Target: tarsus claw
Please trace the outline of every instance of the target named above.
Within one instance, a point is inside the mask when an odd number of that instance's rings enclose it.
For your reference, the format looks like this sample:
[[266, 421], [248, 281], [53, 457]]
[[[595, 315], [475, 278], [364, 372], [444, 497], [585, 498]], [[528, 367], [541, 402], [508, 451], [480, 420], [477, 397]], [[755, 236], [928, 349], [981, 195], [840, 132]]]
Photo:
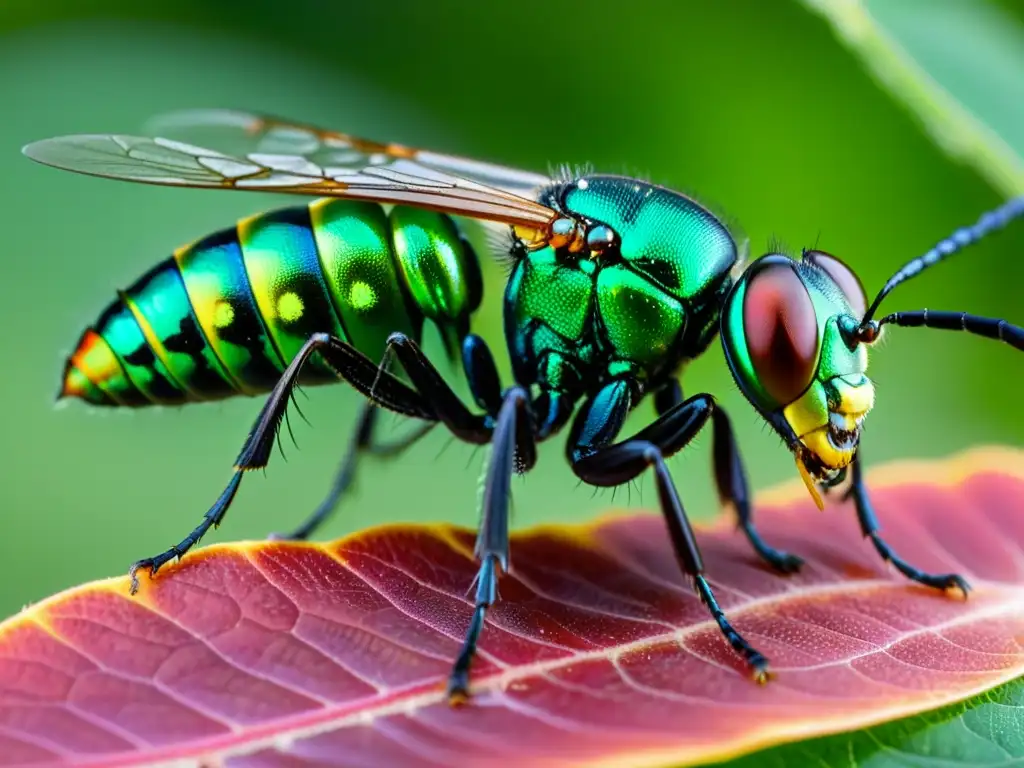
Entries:
[[768, 683], [770, 679], [774, 676], [769, 667], [768, 661], [758, 653], [757, 657], [749, 660], [752, 670], [752, 676], [755, 682], [760, 685], [764, 685]]
[[947, 577], [947, 582], [944, 588], [947, 590], [952, 589], [956, 589], [960, 591], [964, 599], [967, 599], [971, 590], [971, 586], [964, 578], [957, 574], [952, 574]]
[[464, 674], [454, 673], [449, 679], [447, 689], [447, 694], [449, 705], [453, 707], [459, 707], [468, 703], [470, 698], [468, 690], [468, 676]]
[[157, 569], [154, 565], [154, 561], [150, 558], [137, 561], [131, 566], [129, 571], [130, 585], [129, 591], [130, 595], [135, 595], [139, 588], [138, 570], [145, 568], [149, 568], [151, 578]]

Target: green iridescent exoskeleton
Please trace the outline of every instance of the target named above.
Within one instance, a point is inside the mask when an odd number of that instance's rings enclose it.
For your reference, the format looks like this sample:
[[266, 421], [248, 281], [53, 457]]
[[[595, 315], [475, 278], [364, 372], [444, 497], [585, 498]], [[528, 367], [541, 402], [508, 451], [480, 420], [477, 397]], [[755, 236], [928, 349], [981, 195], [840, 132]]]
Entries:
[[610, 237], [578, 250], [570, 243], [532, 251], [520, 250], [506, 290], [506, 331], [518, 377], [574, 398], [597, 389], [610, 377], [630, 375], [646, 385], [655, 385], [684, 361], [700, 354], [717, 333], [717, 308], [721, 297], [731, 284], [729, 272], [737, 260], [737, 246], [727, 228], [706, 209], [685, 196], [660, 187], [625, 177], [592, 175], [554, 186], [541, 198], [564, 215], [590, 222], [591, 229], [602, 228]]
[[479, 263], [470, 243], [463, 237], [450, 217], [431, 211], [402, 206], [394, 208], [389, 217], [394, 236], [394, 248], [405, 286], [422, 315], [437, 324], [444, 334], [450, 353], [456, 354], [461, 338], [469, 331], [469, 316], [480, 305], [483, 289]]
[[[350, 342], [369, 358], [381, 360], [389, 333], [402, 332], [418, 338], [425, 318], [435, 322], [448, 337], [468, 330], [470, 316], [480, 303], [482, 291], [475, 253], [447, 215], [396, 207], [389, 214], [377, 203], [323, 198], [303, 207], [288, 208], [244, 219], [237, 225], [182, 248], [120, 294], [82, 338], [65, 369], [63, 392], [102, 405], [171, 404], [266, 392], [273, 387], [290, 361], [313, 333], [325, 332]], [[303, 373], [303, 384], [337, 382], [337, 373], [316, 355]]]
[[[729, 623], [716, 599], [667, 460], [709, 427], [717, 492], [759, 557], [778, 573], [793, 573], [803, 560], [764, 541], [754, 525], [750, 491], [730, 418], [710, 393], [682, 394], [681, 370], [721, 333], [725, 355], [739, 389], [790, 449], [811, 496], [822, 506], [821, 492], [849, 477], [859, 527], [881, 557], [910, 579], [938, 590], [969, 590], [962, 576], [924, 572], [903, 560], [880, 535], [858, 456], [862, 422], [874, 403], [866, 352], [886, 324], [959, 330], [1002, 340], [1024, 351], [1024, 328], [966, 313], [914, 311], [873, 318], [880, 303], [895, 286], [1024, 214], [1024, 197], [1006, 203], [899, 269], [869, 307], [858, 278], [842, 261], [822, 251], [804, 251], [799, 258], [771, 253], [742, 270], [736, 238], [720, 218], [686, 195], [633, 178], [585, 173], [558, 178], [242, 112], [204, 109], [171, 116], [172, 137], [68, 136], [32, 144], [24, 151], [45, 164], [89, 174], [152, 184], [290, 193], [321, 198], [305, 206], [264, 213], [180, 249], [122, 293], [85, 333], [65, 369], [62, 393], [102, 405], [166, 404], [270, 392], [243, 444], [228, 484], [194, 529], [176, 545], [132, 565], [132, 592], [138, 588], [137, 571], [155, 572], [191, 549], [211, 527], [220, 524], [247, 471], [266, 467], [296, 385], [343, 379], [366, 398], [329, 496], [289, 538], [309, 538], [351, 486], [358, 458], [370, 453], [396, 455], [440, 423], [461, 441], [490, 447], [482, 488], [472, 614], [448, 681], [450, 702], [468, 698], [469, 672], [489, 608], [499, 599], [498, 578], [509, 569], [509, 499], [513, 473], [527, 473], [537, 461], [537, 445], [567, 427], [566, 456], [575, 476], [594, 487], [616, 487], [652, 475], [673, 555], [728, 643], [759, 683], [768, 681], [768, 660]], [[484, 292], [479, 260], [452, 215], [498, 224], [508, 233], [509, 272], [503, 295], [504, 331], [515, 381], [504, 386], [488, 343], [469, 329]], [[439, 328], [450, 359], [458, 356], [472, 402], [466, 404], [422, 348], [420, 331], [428, 320]], [[378, 441], [375, 415], [381, 407], [420, 421], [421, 427], [388, 444]], [[657, 418], [631, 435], [621, 435], [630, 413], [650, 395]], [[189, 129], [223, 146], [207, 148]]]

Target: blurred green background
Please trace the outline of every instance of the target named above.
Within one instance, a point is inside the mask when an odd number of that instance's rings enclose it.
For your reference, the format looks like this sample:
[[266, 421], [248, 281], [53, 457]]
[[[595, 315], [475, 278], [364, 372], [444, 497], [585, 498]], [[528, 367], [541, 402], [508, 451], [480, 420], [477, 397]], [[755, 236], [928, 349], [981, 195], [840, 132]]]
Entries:
[[[4, 230], [0, 275], [0, 384], [5, 410], [0, 431], [1, 615], [83, 580], [121, 574], [132, 560], [160, 551], [189, 531], [219, 492], [260, 403], [252, 400], [134, 412], [92, 412], [77, 402], [59, 410], [53, 404], [63, 357], [114, 294], [177, 246], [248, 215], [295, 199], [127, 185], [65, 174], [32, 164], [18, 150], [31, 140], [67, 132], [137, 132], [149, 116], [178, 107], [226, 106], [268, 111], [369, 136], [472, 155], [543, 171], [554, 163], [591, 163], [601, 171], [637, 173], [700, 196], [743, 226], [758, 256], [774, 238], [794, 250], [817, 244], [854, 264], [871, 293], [901, 263], [1001, 199], [974, 171], [944, 157], [903, 107], [878, 87], [822, 20], [794, 2], [723, 2], [522, 0], [514, 3], [434, 2], [280, 2], [9, 0], [0, 10], [0, 207]], [[945, 455], [978, 443], [1021, 443], [1024, 432], [1021, 359], [1002, 345], [940, 332], [896, 330], [871, 360], [879, 397], [865, 436], [866, 462]], [[327, 490], [358, 400], [342, 386], [309, 390], [309, 426], [296, 422], [300, 449], [246, 480], [224, 526], [209, 541], [254, 538], [296, 525]], [[395, 464], [365, 463], [355, 496], [328, 528], [331, 537], [375, 523], [403, 520], [475, 521], [480, 453], [437, 432]], [[886, 307], [964, 309], [1023, 321], [1024, 227], [1018, 226], [896, 292]], [[651, 506], [656, 498], [648, 481], [630, 496], [581, 488], [565, 465], [561, 440], [549, 442], [535, 471], [514, 485], [514, 525], [586, 519], [602, 509]], [[686, 374], [687, 392], [711, 391], [730, 409], [756, 489], [794, 477], [792, 459], [738, 393], [717, 345]], [[718, 512], [710, 471], [709, 434], [671, 463], [690, 515], [705, 519]], [[497, 340], [501, 268], [490, 266], [489, 301], [476, 327]], [[1002, 10], [1024, 18], [1020, 4], [1005, 2]], [[633, 418], [634, 427], [653, 413], [646, 405]]]

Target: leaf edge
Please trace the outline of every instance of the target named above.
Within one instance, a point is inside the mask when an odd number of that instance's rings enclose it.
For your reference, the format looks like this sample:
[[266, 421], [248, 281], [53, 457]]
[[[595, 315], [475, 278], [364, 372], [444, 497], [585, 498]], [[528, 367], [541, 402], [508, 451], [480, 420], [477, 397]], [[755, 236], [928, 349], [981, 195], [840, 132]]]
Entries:
[[[806, 740], [841, 735], [916, 716], [973, 699], [1023, 676], [1018, 669], [1012, 669], [976, 688], [920, 702], [920, 706], [892, 706], [845, 717], [840, 728], [829, 728], [827, 724], [800, 720], [753, 729], [729, 744], [635, 751], [628, 753], [629, 765], [639, 768], [674, 768], [723, 762]], [[900, 459], [867, 470], [868, 484], [877, 489], [901, 485], [921, 484], [942, 487], [956, 486], [974, 475], [996, 473], [1024, 480], [1024, 450], [1005, 446], [979, 446], [936, 459]], [[363, 529], [327, 542], [283, 542], [260, 540], [218, 543], [193, 551], [184, 561], [167, 566], [157, 578], [165, 579], [198, 560], [226, 553], [248, 553], [268, 546], [318, 550], [337, 557], [330, 549], [341, 548], [345, 542], [394, 530], [430, 529], [450, 543], [453, 548], [471, 553], [457, 540], [462, 527], [444, 523], [391, 523]], [[51, 634], [44, 612], [48, 607], [87, 593], [108, 592], [128, 600], [129, 576], [121, 575], [73, 586], [28, 606], [0, 623], [0, 646], [6, 635], [29, 623]], [[621, 513], [607, 512], [583, 523], [535, 525], [513, 533], [513, 541], [543, 535], [572, 540], [586, 539], [604, 524], [625, 519]], [[410, 711], [409, 695], [394, 699], [387, 699], [372, 707], [341, 713], [335, 711], [330, 720], [332, 727], [349, 720], [365, 723], [384, 716]], [[755, 504], [793, 509], [796, 501], [809, 501], [803, 482], [796, 478], [755, 494]], [[441, 682], [432, 690], [426, 687], [411, 694], [417, 708], [439, 703], [445, 698]], [[583, 768], [618, 768], [623, 765], [623, 753], [567, 764]], [[697, 532], [715, 532], [736, 525], [730, 514], [720, 514], [712, 519], [695, 523]], [[221, 758], [262, 748], [264, 738], [243, 745], [242, 751], [222, 751], [213, 743], [205, 747]], [[508, 676], [500, 673], [476, 680], [477, 690], [500, 686]], [[150, 581], [145, 579], [136, 599], [151, 610], [162, 613], [145, 598]], [[315, 732], [323, 727], [312, 722], [293, 730]], [[652, 517], [655, 513], [640, 512], [633, 517]]]

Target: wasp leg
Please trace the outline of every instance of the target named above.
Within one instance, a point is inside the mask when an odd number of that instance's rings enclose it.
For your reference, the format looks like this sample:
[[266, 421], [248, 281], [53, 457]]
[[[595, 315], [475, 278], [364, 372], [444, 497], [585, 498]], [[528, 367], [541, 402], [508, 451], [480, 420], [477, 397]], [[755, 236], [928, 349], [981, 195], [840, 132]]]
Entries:
[[471, 393], [477, 405], [489, 415], [496, 418], [502, 406], [503, 402], [499, 375], [489, 348], [482, 338], [474, 334], [468, 334], [463, 341], [462, 348], [463, 367]]
[[475, 579], [474, 610], [461, 648], [448, 679], [447, 692], [450, 703], [457, 705], [468, 700], [470, 670], [488, 609], [498, 600], [497, 582], [500, 574], [507, 571], [509, 559], [509, 538], [508, 523], [511, 474], [527, 472], [536, 462], [536, 446], [528, 392], [520, 386], [511, 387], [502, 396], [496, 367], [486, 343], [478, 337], [468, 336], [463, 344], [463, 361], [474, 400], [488, 413], [484, 418], [471, 414], [415, 342], [402, 334], [397, 333], [388, 338], [388, 348], [398, 359], [417, 390], [429, 400], [441, 419], [457, 437], [470, 442], [492, 444], [482, 500], [482, 517], [473, 555], [481, 565]]
[[[781, 573], [798, 572], [804, 561], [798, 556], [774, 548], [763, 540], [752, 520], [752, 508], [746, 476], [731, 423], [724, 409], [716, 404], [712, 414], [713, 438], [713, 460], [716, 483], [721, 504], [735, 508], [739, 524], [756, 553], [772, 568]], [[663, 414], [683, 401], [683, 394], [678, 380], [673, 379], [655, 393], [655, 408], [658, 415]]]
[[491, 443], [491, 449], [483, 495], [482, 517], [474, 552], [480, 567], [475, 580], [474, 610], [461, 648], [448, 678], [447, 695], [453, 705], [464, 703], [469, 698], [469, 674], [487, 611], [498, 599], [497, 583], [500, 574], [507, 571], [509, 559], [509, 538], [508, 523], [511, 474], [530, 470], [536, 461], [536, 448], [528, 392], [520, 386], [513, 386], [502, 395], [497, 371], [486, 343], [478, 337], [468, 335], [463, 344], [463, 363], [474, 399], [488, 414], [484, 417], [476, 416], [468, 410], [415, 342], [403, 334], [395, 332], [387, 341], [388, 353], [396, 356], [416, 388], [432, 405], [439, 417], [456, 437], [472, 443]]
[[724, 410], [717, 406], [712, 415], [713, 437], [713, 457], [716, 481], [720, 498], [724, 504], [732, 504], [736, 511], [739, 524], [756, 553], [771, 567], [779, 573], [796, 573], [804, 563], [799, 556], [772, 547], [763, 540], [752, 519], [752, 506], [745, 473], [729, 418]]
[[284, 372], [265, 403], [235, 462], [235, 471], [226, 488], [195, 529], [179, 543], [156, 556], [137, 561], [130, 568], [130, 593], [135, 594], [138, 589], [138, 570], [149, 569], [151, 577], [165, 564], [181, 557], [197, 544], [209, 529], [219, 526], [238, 489], [244, 471], [266, 467], [281, 422], [302, 368], [314, 352], [319, 352], [341, 377], [366, 396], [372, 392], [374, 402], [402, 414], [436, 422], [438, 417], [427, 401], [417, 392], [387, 372], [379, 370], [378, 366], [349, 344], [320, 332], [312, 336], [303, 346]]
[[[379, 369], [384, 372], [393, 354], [398, 359], [419, 395], [428, 403], [438, 419], [458, 438], [466, 442], [482, 445], [490, 442], [495, 420], [492, 415], [480, 416], [470, 411], [423, 352], [417, 343], [402, 333], [393, 333], [388, 337], [384, 360]], [[478, 399], [486, 391], [488, 398], [492, 395], [483, 375], [471, 376], [471, 388]], [[475, 361], [480, 362], [479, 347], [467, 353], [464, 346], [464, 358], [472, 356]], [[487, 348], [478, 337], [466, 337], [477, 339], [482, 347]], [[370, 398], [376, 399], [375, 393], [371, 391]], [[493, 369], [493, 358], [489, 362]]]
[[[374, 439], [378, 409], [369, 403], [363, 407], [351, 439], [342, 460], [329, 493], [304, 523], [287, 535], [273, 534], [271, 538], [279, 539], [302, 540], [309, 538], [314, 532], [335, 510], [340, 500], [351, 486], [360, 457], [365, 454], [383, 457], [393, 457], [399, 455], [434, 428], [437, 422], [426, 422], [411, 432], [394, 441], [383, 443]], [[470, 389], [477, 404], [490, 414], [496, 415], [501, 406], [501, 393], [497, 370], [489, 349], [484, 341], [478, 336], [470, 334], [462, 342], [463, 365]]]
[[378, 442], [375, 438], [379, 409], [369, 402], [362, 406], [357, 423], [336, 474], [330, 490], [324, 499], [302, 524], [288, 534], [271, 534], [270, 538], [277, 540], [305, 540], [311, 537], [336, 509], [341, 499], [351, 487], [360, 458], [366, 454], [386, 458], [398, 456], [437, 426], [435, 422], [425, 422], [412, 431], [394, 441]]
[[733, 628], [721, 609], [704, 575], [704, 564], [683, 506], [664, 460], [686, 446], [704, 426], [716, 407], [710, 395], [696, 395], [668, 410], [650, 425], [626, 440], [611, 444], [627, 415], [632, 395], [629, 384], [622, 380], [609, 383], [584, 405], [573, 426], [569, 455], [573, 470], [583, 481], [596, 486], [613, 486], [631, 481], [649, 468], [654, 470], [659, 500], [678, 562], [683, 571], [694, 579], [695, 588], [730, 646], [750, 665], [756, 682], [765, 683], [769, 676], [767, 659]]
[[924, 572], [910, 565], [896, 554], [879, 534], [880, 527], [869, 498], [864, 479], [859, 455], [853, 464], [853, 473], [851, 491], [863, 536], [870, 538], [875, 548], [883, 559], [892, 563], [895, 568], [906, 577], [924, 585], [945, 591], [951, 588], [959, 589], [965, 598], [970, 590], [968, 582], [958, 574], [932, 574]]
[[536, 460], [532, 421], [529, 410], [529, 395], [523, 387], [515, 386], [506, 391], [495, 425], [482, 502], [482, 517], [473, 555], [481, 564], [475, 580], [475, 606], [463, 644], [449, 676], [447, 691], [450, 703], [457, 705], [466, 701], [469, 694], [469, 674], [487, 611], [498, 599], [497, 582], [500, 573], [507, 572], [509, 563], [509, 504], [511, 479], [514, 472], [526, 472]]
[[241, 472], [236, 471], [225, 489], [211, 508], [207, 512], [200, 523], [180, 542], [157, 556], [136, 561], [129, 570], [130, 584], [130, 592], [133, 596], [137, 592], [139, 585], [137, 573], [140, 569], [149, 568], [152, 577], [161, 567], [171, 560], [179, 559], [194, 546], [211, 527], [217, 527], [220, 523], [226, 510], [235, 496], [241, 481]]

